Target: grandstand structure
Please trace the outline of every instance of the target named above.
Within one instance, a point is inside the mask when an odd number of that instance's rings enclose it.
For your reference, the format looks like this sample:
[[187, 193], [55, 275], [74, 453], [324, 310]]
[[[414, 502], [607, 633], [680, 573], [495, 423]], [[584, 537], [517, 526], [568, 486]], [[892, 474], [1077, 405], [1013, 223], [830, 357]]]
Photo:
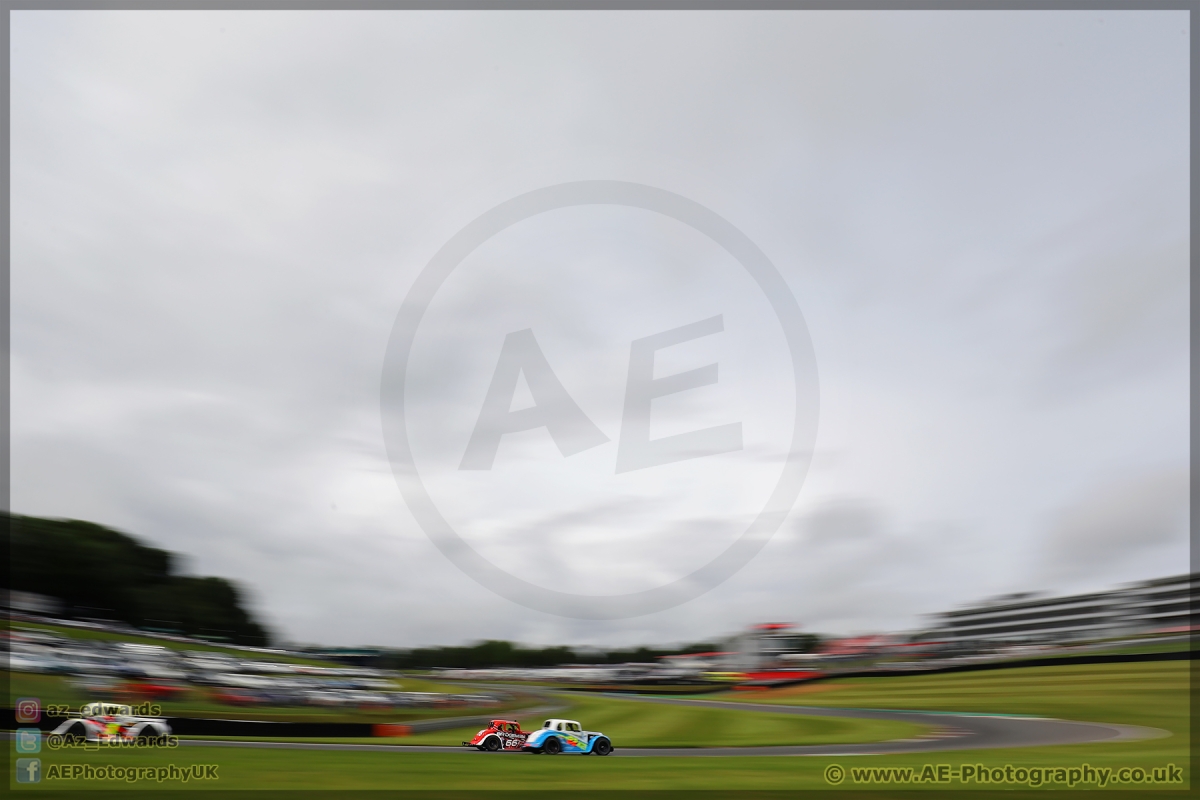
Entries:
[[1032, 644], [1125, 637], [1160, 632], [1178, 632], [1188, 630], [1192, 625], [1190, 607], [1192, 594], [1200, 584], [1200, 572], [1132, 584], [1108, 591], [1049, 598], [1032, 594], [1006, 595], [977, 605], [935, 615], [933, 625], [921, 634], [922, 638], [966, 645], [999, 644]]

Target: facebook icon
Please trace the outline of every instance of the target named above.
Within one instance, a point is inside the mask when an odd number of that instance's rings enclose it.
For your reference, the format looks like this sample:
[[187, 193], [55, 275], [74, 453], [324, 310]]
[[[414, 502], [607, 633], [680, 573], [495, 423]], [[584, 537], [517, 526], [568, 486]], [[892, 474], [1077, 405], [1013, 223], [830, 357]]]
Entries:
[[16, 779], [18, 783], [39, 783], [41, 775], [41, 763], [39, 758], [20, 758], [16, 760]]

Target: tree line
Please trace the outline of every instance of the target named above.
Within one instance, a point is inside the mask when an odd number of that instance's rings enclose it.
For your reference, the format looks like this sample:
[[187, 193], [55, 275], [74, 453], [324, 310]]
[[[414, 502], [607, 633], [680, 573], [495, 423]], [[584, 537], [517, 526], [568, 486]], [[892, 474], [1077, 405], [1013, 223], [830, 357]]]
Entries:
[[177, 572], [178, 558], [174, 553], [145, 545], [127, 534], [91, 522], [8, 515], [9, 565], [6, 589], [36, 593], [59, 599], [66, 618], [99, 619], [122, 622], [144, 630], [167, 632], [252, 646], [266, 646], [269, 642], [268, 632], [244, 606], [242, 594], [235, 584], [223, 578], [182, 575]]
[[[694, 643], [674, 648], [639, 647], [609, 650], [586, 649], [574, 650], [563, 645], [543, 648], [526, 647], [506, 641], [490, 640], [466, 646], [445, 646], [399, 650], [384, 649], [374, 656], [359, 659], [360, 663], [387, 669], [412, 670], [440, 668], [549, 667], [567, 665], [609, 665], [633, 663], [651, 663], [661, 657], [724, 651], [729, 646], [711, 642]], [[821, 642], [819, 634], [795, 633], [790, 638], [788, 651], [798, 653], [816, 652]]]
[[697, 643], [678, 648], [657, 648], [641, 647], [606, 651], [590, 650], [577, 651], [565, 646], [538, 648], [525, 647], [505, 641], [490, 640], [471, 645], [436, 647], [385, 651], [371, 660], [373, 664], [386, 669], [473, 668], [516, 667], [550, 667], [571, 664], [604, 664], [649, 663], [662, 656], [709, 652], [719, 649], [717, 645], [710, 643]]

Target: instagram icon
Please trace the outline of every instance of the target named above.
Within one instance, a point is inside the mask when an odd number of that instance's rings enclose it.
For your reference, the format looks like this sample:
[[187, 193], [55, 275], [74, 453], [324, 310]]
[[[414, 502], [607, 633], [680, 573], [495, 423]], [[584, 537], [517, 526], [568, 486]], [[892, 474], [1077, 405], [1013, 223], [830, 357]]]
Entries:
[[16, 701], [15, 712], [17, 723], [35, 723], [40, 721], [41, 711], [39, 698], [21, 698]]

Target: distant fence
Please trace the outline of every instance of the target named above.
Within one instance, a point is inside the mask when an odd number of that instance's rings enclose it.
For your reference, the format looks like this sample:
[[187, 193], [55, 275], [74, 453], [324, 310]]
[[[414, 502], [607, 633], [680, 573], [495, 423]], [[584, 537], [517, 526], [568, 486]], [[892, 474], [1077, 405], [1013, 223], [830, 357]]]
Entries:
[[[882, 677], [896, 677], [1030, 667], [1109, 663], [1188, 660], [1194, 658], [1197, 651], [1188, 650], [1157, 653], [1123, 654], [1094, 654], [1070, 656], [1032, 658], [1004, 661], [947, 665], [937, 667], [900, 669], [868, 669], [833, 672], [812, 672], [803, 677], [753, 680], [735, 685], [725, 683], [672, 687], [672, 694], [709, 694], [737, 688], [758, 689], [775, 688], [843, 678]], [[664, 686], [630, 683], [586, 685], [569, 688], [576, 691], [637, 694], [663, 694]]]

